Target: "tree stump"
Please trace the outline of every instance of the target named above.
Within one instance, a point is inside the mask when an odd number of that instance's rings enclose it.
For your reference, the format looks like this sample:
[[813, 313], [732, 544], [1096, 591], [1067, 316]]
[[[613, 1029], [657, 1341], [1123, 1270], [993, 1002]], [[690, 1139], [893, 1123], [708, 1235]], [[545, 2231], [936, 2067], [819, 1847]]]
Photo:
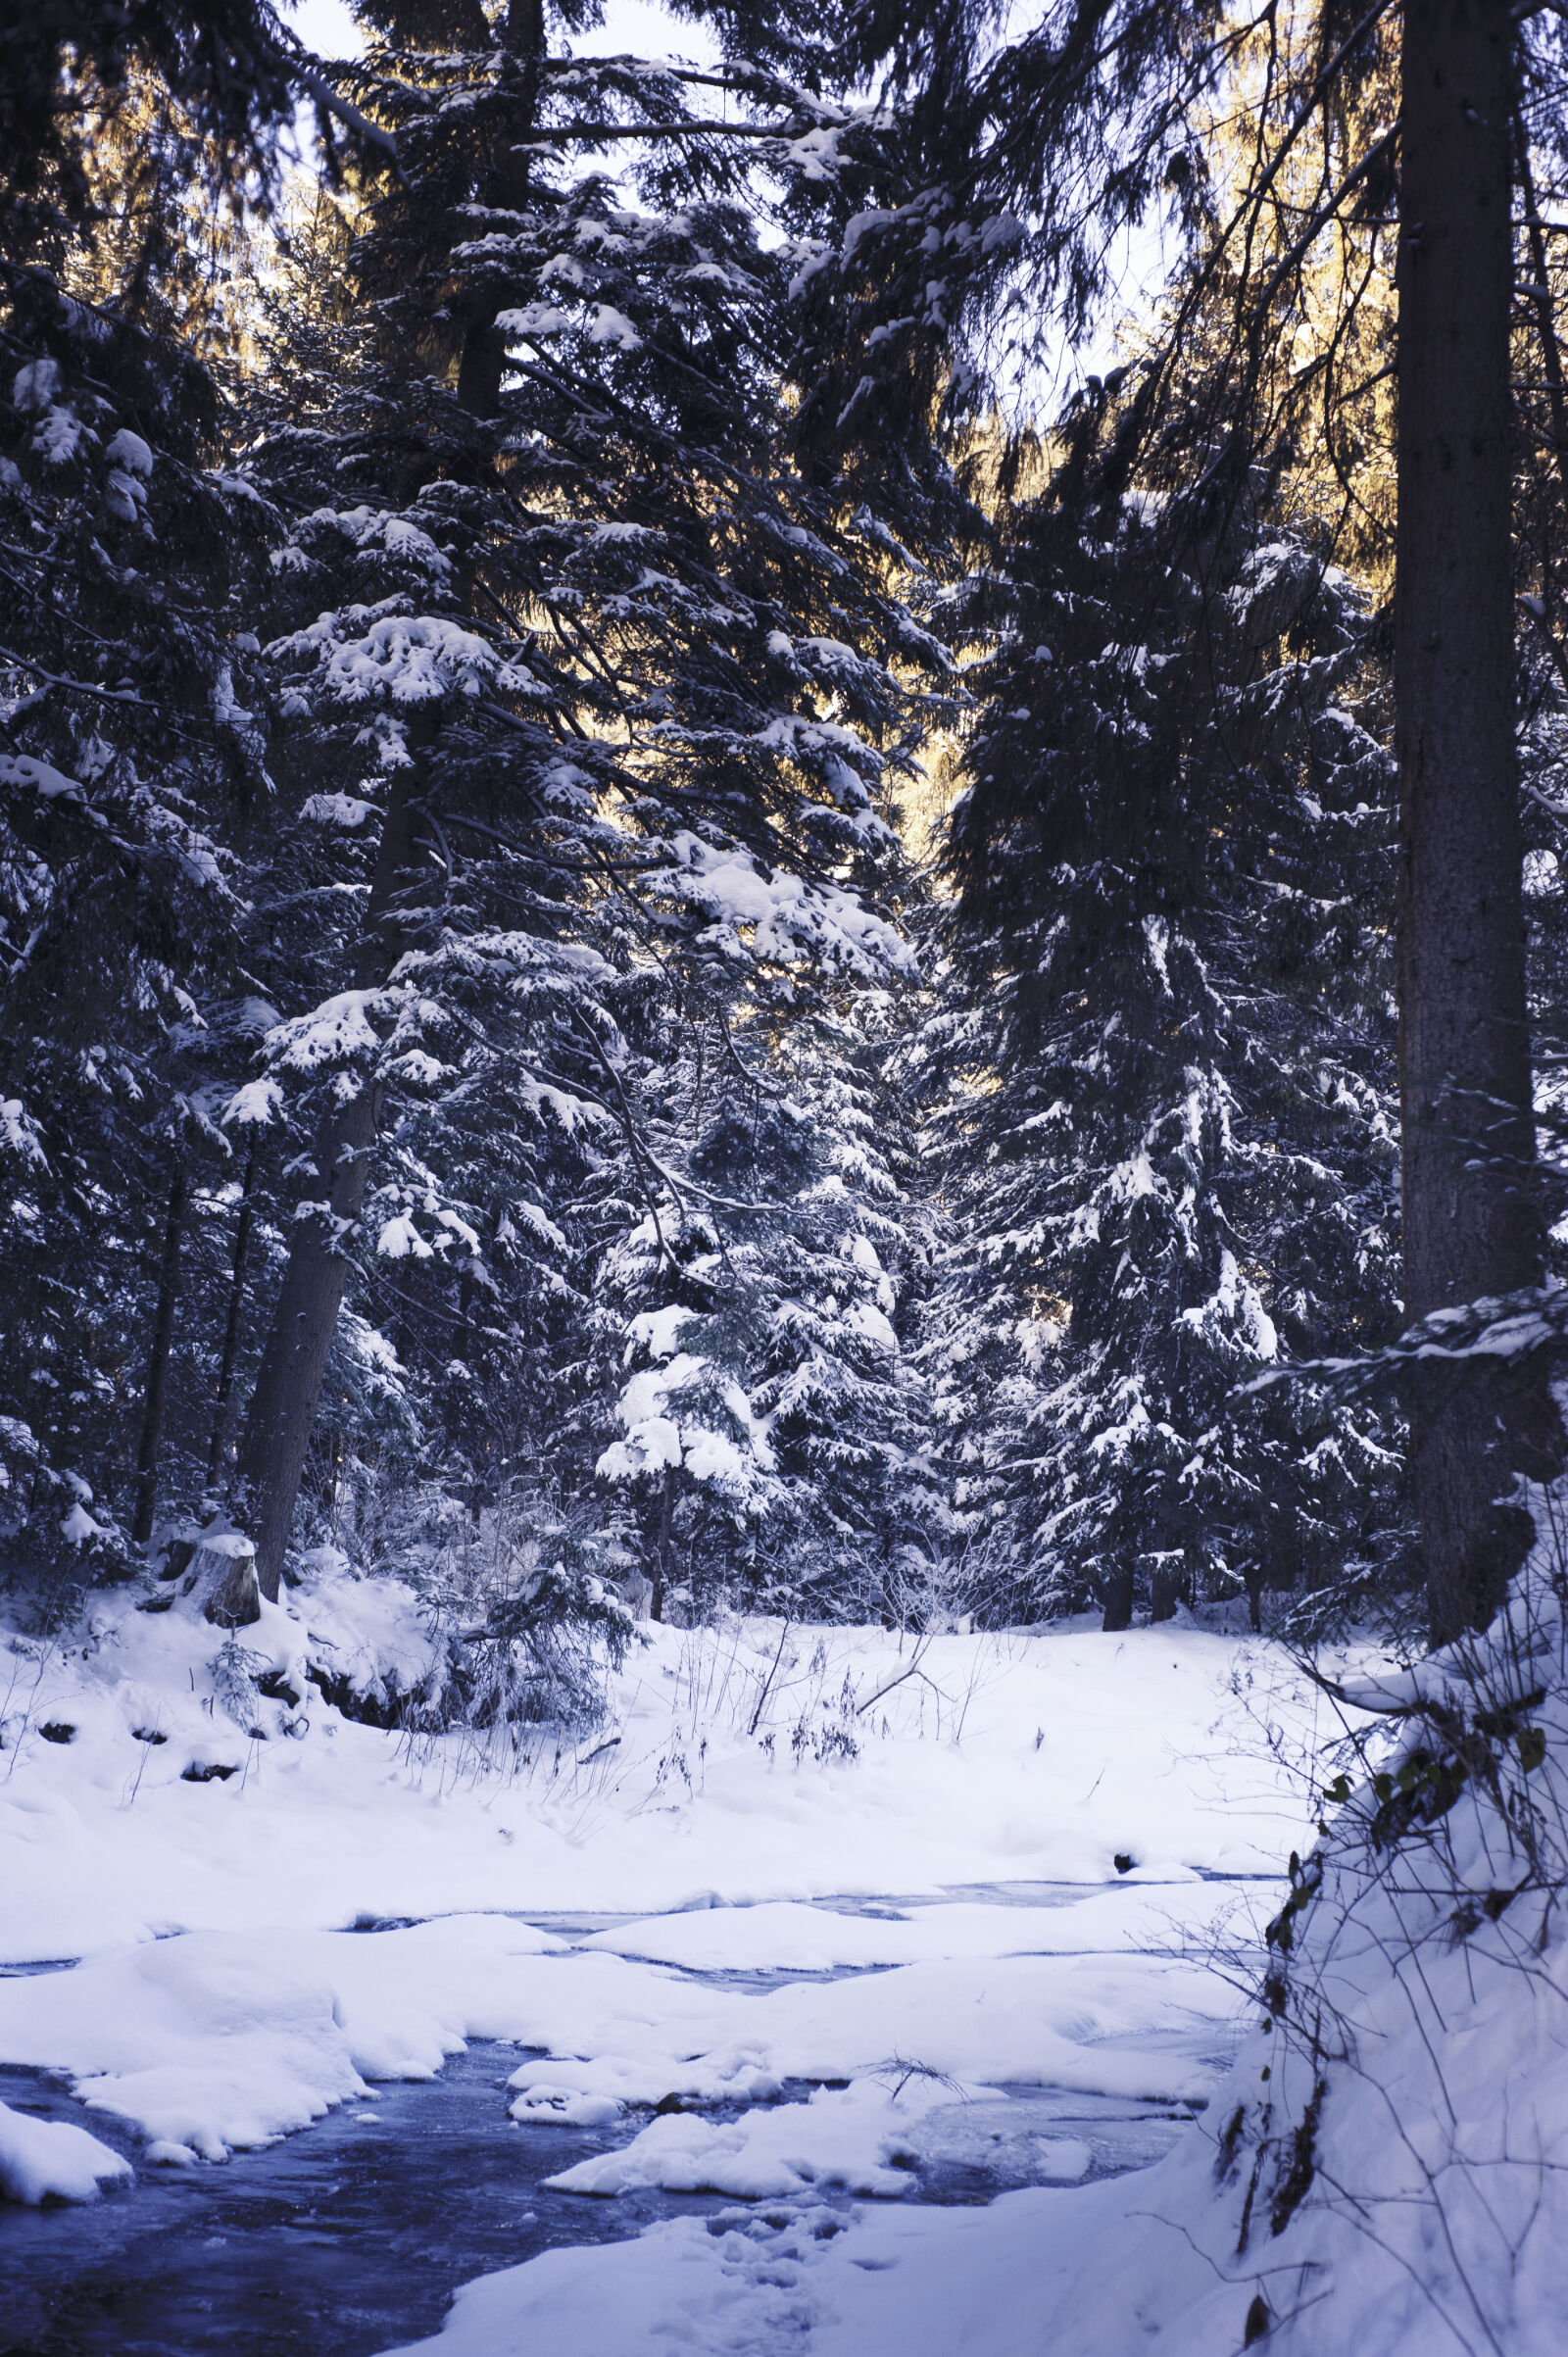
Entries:
[[262, 1615], [254, 1544], [238, 1532], [204, 1535], [194, 1553], [182, 1593], [197, 1597], [206, 1620], [217, 1627], [232, 1630], [254, 1624]]
[[180, 1579], [189, 1569], [200, 1540], [192, 1537], [178, 1537], [170, 1542], [163, 1562], [156, 1575], [160, 1581], [172, 1582]]

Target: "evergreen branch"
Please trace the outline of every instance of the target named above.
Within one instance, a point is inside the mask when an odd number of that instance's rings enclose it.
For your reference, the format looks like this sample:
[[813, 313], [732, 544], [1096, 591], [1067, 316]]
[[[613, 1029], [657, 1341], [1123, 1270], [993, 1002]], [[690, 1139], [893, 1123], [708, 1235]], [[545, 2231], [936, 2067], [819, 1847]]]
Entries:
[[[400, 169], [396, 137], [372, 122], [332, 87], [317, 68], [307, 62], [302, 43], [293, 60], [293, 70], [297, 79], [322, 109], [339, 120], [360, 138], [382, 151], [395, 169]], [[296, 37], [285, 31], [285, 38], [291, 41]]]
[[68, 676], [54, 673], [34, 661], [0, 645], [0, 663], [9, 662], [27, 671], [48, 685], [96, 698], [101, 701], [150, 712], [162, 712], [164, 708], [153, 704], [133, 690], [108, 689]]
[[567, 140], [601, 143], [616, 140], [697, 139], [717, 138], [781, 141], [802, 135], [790, 124], [759, 125], [703, 121], [685, 123], [657, 123], [629, 124], [579, 123], [550, 126], [547, 134], [549, 141]]

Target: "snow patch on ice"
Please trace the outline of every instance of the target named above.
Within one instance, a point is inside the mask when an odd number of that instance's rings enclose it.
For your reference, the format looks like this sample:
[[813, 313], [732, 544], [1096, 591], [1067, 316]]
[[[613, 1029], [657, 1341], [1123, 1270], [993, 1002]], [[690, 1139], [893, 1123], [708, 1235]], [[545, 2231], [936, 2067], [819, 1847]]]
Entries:
[[858, 2194], [901, 2198], [912, 2188], [908, 2132], [925, 2113], [966, 2091], [928, 2078], [912, 2079], [902, 2092], [869, 2079], [843, 2089], [816, 2088], [808, 2101], [749, 2111], [733, 2122], [716, 2123], [698, 2114], [672, 2113], [654, 2120], [622, 2149], [590, 2157], [546, 2182], [553, 2189], [610, 2197], [653, 2185], [675, 2192], [715, 2191], [751, 2201], [793, 2195], [811, 2187], [835, 2186]]
[[80, 2127], [70, 2123], [35, 2120], [0, 2101], [0, 2195], [15, 2202], [36, 2206], [45, 2201], [84, 2202], [95, 2199], [104, 2184], [127, 2181], [133, 2174], [128, 2162]]

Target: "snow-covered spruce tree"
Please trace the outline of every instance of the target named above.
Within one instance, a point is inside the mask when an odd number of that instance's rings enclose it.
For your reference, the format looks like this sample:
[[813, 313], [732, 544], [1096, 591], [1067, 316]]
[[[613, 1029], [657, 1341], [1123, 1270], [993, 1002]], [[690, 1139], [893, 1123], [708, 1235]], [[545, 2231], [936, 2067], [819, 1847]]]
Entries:
[[929, 1258], [922, 1208], [910, 1199], [911, 1144], [884, 1068], [901, 1020], [900, 992], [880, 985], [861, 951], [852, 973], [732, 1023], [723, 1011], [668, 1027], [672, 1058], [644, 1082], [650, 1116], [623, 1198], [635, 1221], [606, 1252], [594, 1285], [600, 1389], [588, 1424], [599, 1435], [598, 1475], [632, 1506], [655, 1615], [702, 1609], [718, 1595], [815, 1619], [879, 1613], [943, 1543], [943, 1499], [928, 1457], [929, 1402], [905, 1346], [909, 1310]]
[[1101, 489], [1076, 473], [1098, 420], [1083, 418], [1080, 446], [1053, 492], [1016, 516], [992, 609], [999, 636], [949, 850], [958, 891], [954, 953], [968, 982], [926, 1031], [932, 1141], [956, 1242], [936, 1292], [933, 1365], [959, 1512], [993, 1567], [991, 1610], [1010, 1617], [1102, 1603], [1108, 1628], [1201, 1597], [1275, 1588], [1313, 1591], [1387, 1561], [1399, 1528], [1395, 1426], [1291, 1383], [1240, 1400], [1237, 1388], [1278, 1362], [1377, 1340], [1395, 1314], [1395, 1136], [1388, 1097], [1393, 1033], [1385, 968], [1391, 882], [1389, 766], [1377, 737], [1366, 618], [1350, 586], [1306, 540], [1270, 521], [1254, 487], [1211, 504]]
[[268, 795], [254, 675], [233, 609], [260, 520], [248, 489], [220, 470], [224, 397], [240, 348], [249, 229], [275, 188], [275, 132], [303, 83], [337, 105], [264, 0], [130, 8], [87, 5], [12, 12], [0, 76], [0, 488], [8, 552], [0, 808], [8, 1178], [4, 1372], [6, 1426], [27, 1479], [13, 1483], [4, 1508], [32, 1561], [48, 1554], [66, 1505], [66, 1555], [79, 1571], [123, 1562], [124, 1526], [143, 1536], [161, 1485], [199, 1498], [214, 1372], [191, 1298], [232, 1261], [223, 1205], [236, 1157], [215, 1115], [245, 1070], [253, 1029], [235, 961], [245, 884], [232, 840]]
[[[873, 800], [910, 732], [906, 686], [889, 665], [946, 661], [905, 602], [912, 562], [859, 500], [791, 462], [779, 397], [789, 359], [789, 256], [763, 250], [734, 174], [734, 125], [691, 115], [679, 73], [547, 56], [538, 13], [513, 8], [494, 27], [440, 5], [388, 12], [358, 95], [398, 138], [399, 180], [363, 198], [349, 265], [357, 308], [266, 393], [249, 461], [253, 480], [291, 516], [266, 630], [281, 687], [292, 810], [339, 854], [341, 928], [323, 899], [314, 1007], [291, 990], [268, 1057], [312, 1138], [237, 1470], [267, 1587], [279, 1575], [342, 1300], [371, 1216], [385, 1247], [352, 1282], [411, 1296], [426, 1408], [472, 1378], [450, 1337], [496, 1304], [497, 1246], [524, 1238], [509, 1309], [489, 1326], [488, 1361], [503, 1384], [527, 1285], [558, 1293], [582, 1164], [625, 1127], [629, 1011], [677, 981], [690, 956], [743, 989], [760, 908], [771, 939], [807, 951], [854, 932], [892, 939], [858, 904], [891, 837]], [[758, 74], [735, 76], [783, 125], [764, 150], [784, 170], [831, 111]], [[642, 200], [579, 157], [626, 130], [643, 140]], [[466, 1450], [487, 1418], [474, 1399]]]
[[212, 376], [189, 349], [177, 294], [159, 267], [157, 207], [173, 205], [192, 159], [171, 133], [172, 153], [141, 157], [142, 194], [153, 216], [133, 291], [116, 285], [118, 264], [61, 210], [46, 245], [57, 271], [12, 270], [4, 307], [0, 483], [11, 592], [4, 640], [4, 752], [0, 754], [0, 875], [6, 954], [3, 982], [6, 1312], [0, 1344], [0, 1392], [25, 1478], [10, 1487], [5, 1512], [35, 1557], [66, 1516], [69, 1545], [82, 1568], [122, 1560], [125, 1525], [145, 1536], [160, 1446], [174, 1302], [193, 1182], [227, 1158], [191, 1046], [204, 1027], [203, 1001], [222, 995], [236, 941], [237, 872], [220, 840], [265, 783], [244, 666], [223, 626], [250, 503], [213, 470], [218, 400]]

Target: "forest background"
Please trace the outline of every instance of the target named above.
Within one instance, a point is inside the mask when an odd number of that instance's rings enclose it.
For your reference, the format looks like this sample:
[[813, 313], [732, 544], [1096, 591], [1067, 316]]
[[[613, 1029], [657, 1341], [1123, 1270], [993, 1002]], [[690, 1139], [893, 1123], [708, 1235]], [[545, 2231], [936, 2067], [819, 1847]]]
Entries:
[[[1564, 947], [1563, 268], [1554, 13], [1429, 8], [1505, 39], [1503, 400], [1507, 863], [1522, 999], [1497, 1018], [1524, 1085], [1446, 1073], [1449, 1152], [1525, 1217], [1512, 1245], [1422, 1286], [1401, 1273], [1396, 626], [1399, 13], [1050, 8], [1025, 27], [976, 11], [697, 8], [699, 63], [612, 55], [586, 7], [364, 0], [358, 55], [324, 62], [263, 6], [29, 10], [5, 27], [0, 727], [4, 1224], [0, 1516], [17, 1594], [56, 1616], [86, 1587], [183, 1568], [202, 1531], [250, 1535], [265, 1595], [319, 1547], [415, 1584], [461, 1654], [477, 1630], [562, 1676], [561, 1633], [623, 1645], [634, 1611], [692, 1617], [719, 1599], [802, 1617], [1013, 1623], [1097, 1607], [1109, 1627], [1234, 1600], [1300, 1632], [1420, 1610], [1407, 1414], [1430, 1557], [1436, 1454], [1475, 1445], [1470, 1587], [1431, 1605], [1437, 1634], [1485, 1619], [1521, 1548], [1502, 1478], [1552, 1470], [1561, 1439], [1540, 1419], [1561, 1245], [1550, 1162]], [[1052, 367], [1104, 321], [1132, 241], [1165, 282], [1121, 322], [1118, 365], [1048, 407]], [[1399, 1345], [1409, 1308], [1450, 1318], [1438, 1391], [1431, 1325]], [[1494, 854], [1479, 821], [1448, 874]]]

